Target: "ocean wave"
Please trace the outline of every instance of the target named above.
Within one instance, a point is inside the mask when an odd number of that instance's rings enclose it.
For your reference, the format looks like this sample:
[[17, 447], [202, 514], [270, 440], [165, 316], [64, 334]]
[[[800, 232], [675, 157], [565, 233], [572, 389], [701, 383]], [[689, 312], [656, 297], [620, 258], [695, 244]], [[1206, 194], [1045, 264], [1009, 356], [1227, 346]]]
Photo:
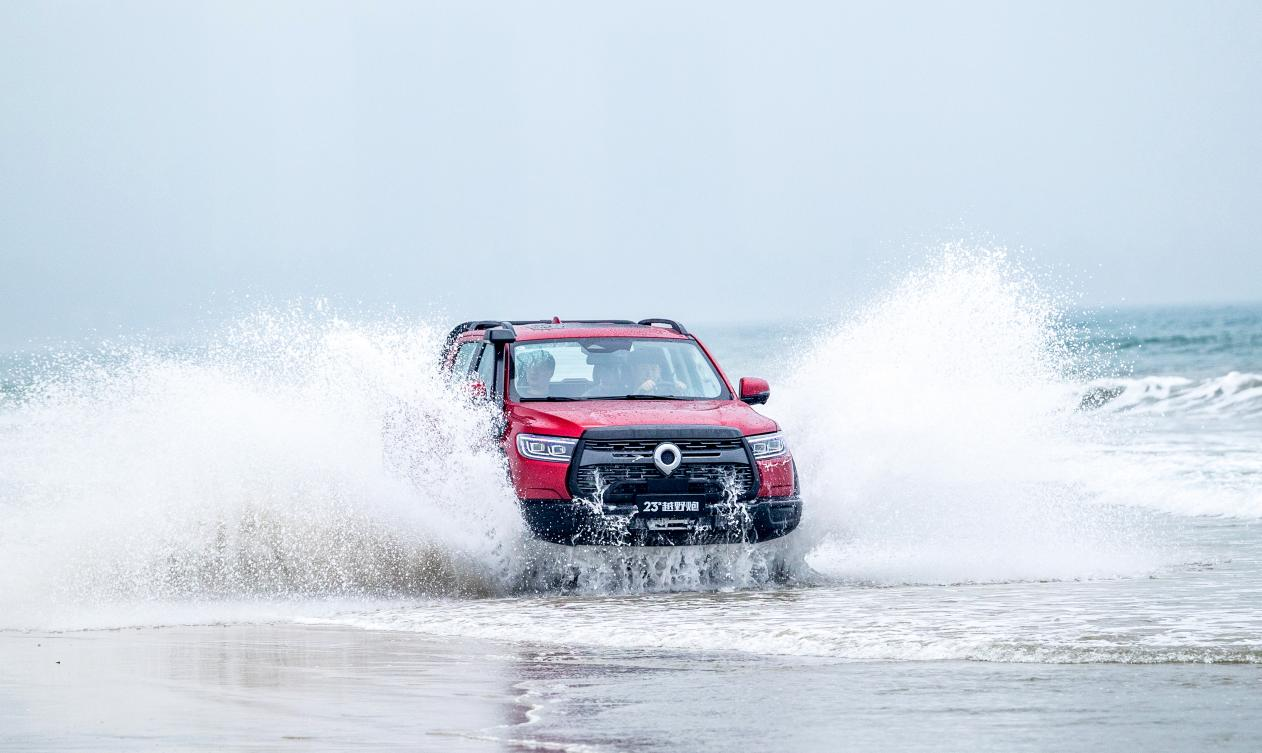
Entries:
[[1179, 376], [1149, 376], [1133, 378], [1107, 378], [1091, 380], [1080, 388], [1079, 404], [1082, 409], [1161, 415], [1220, 416], [1239, 418], [1255, 417], [1262, 413], [1262, 374], [1233, 371], [1224, 375], [1197, 379]]

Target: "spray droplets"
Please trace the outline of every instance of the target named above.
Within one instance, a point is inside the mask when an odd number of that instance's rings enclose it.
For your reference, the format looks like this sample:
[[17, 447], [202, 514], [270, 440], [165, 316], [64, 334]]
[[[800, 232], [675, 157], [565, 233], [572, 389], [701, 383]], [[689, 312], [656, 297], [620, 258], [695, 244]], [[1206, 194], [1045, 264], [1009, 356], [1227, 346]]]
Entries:
[[[258, 314], [237, 323], [205, 348], [180, 352], [135, 348], [82, 358], [47, 374], [5, 418], [0, 455], [0, 557], [3, 600], [8, 614], [89, 603], [136, 600], [485, 593], [498, 587], [520, 522], [485, 415], [453, 396], [435, 367], [439, 338], [433, 330], [398, 321], [358, 327], [332, 317], [290, 311]], [[396, 474], [387, 469], [385, 418], [393, 413], [411, 416], [414, 432], [390, 449], [412, 457], [411, 474]]]
[[951, 582], [1084, 577], [1146, 571], [1154, 561], [1136, 542], [1139, 532], [1116, 512], [1093, 505], [1111, 482], [1092, 475], [1091, 426], [1078, 411], [1068, 379], [1090, 361], [1065, 332], [1055, 302], [1040, 292], [1026, 273], [999, 251], [950, 247], [819, 343], [790, 380], [779, 407], [802, 473], [807, 508], [803, 533], [821, 542], [808, 559], [815, 567], [843, 578], [884, 582]]

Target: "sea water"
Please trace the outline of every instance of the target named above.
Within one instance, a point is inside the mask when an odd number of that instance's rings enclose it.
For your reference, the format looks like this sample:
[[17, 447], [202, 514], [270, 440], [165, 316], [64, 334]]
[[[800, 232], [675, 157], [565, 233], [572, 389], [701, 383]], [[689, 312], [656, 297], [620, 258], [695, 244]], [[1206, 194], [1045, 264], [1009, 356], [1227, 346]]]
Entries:
[[[48, 631], [211, 623], [294, 624], [486, 641], [532, 653], [550, 680], [522, 679], [533, 701], [531, 741], [599, 749], [722, 750], [757, 719], [763, 749], [826, 749], [845, 730], [859, 747], [934, 748], [953, 729], [958, 749], [1071, 749], [1131, 742], [1150, 749], [1256, 748], [1262, 741], [1262, 378], [1262, 305], [1081, 310], [1039, 284], [1002, 252], [954, 248], [823, 321], [694, 326], [733, 379], [747, 374], [770, 378], [773, 398], [762, 410], [782, 423], [800, 471], [805, 508], [799, 531], [769, 544], [670, 549], [572, 548], [532, 542], [524, 533], [492, 437], [495, 416], [464, 401], [435, 370], [442, 323], [340, 317], [309, 307], [263, 311], [233, 322], [203, 342], [157, 347], [139, 341], [7, 357], [0, 400], [0, 629]], [[402, 405], [427, 417], [407, 448], [416, 461], [405, 475], [383, 463], [382, 416]], [[906, 734], [881, 737], [882, 718]], [[662, 703], [661, 693], [689, 700], [681, 707]], [[1126, 687], [1138, 706], [1118, 701]]]

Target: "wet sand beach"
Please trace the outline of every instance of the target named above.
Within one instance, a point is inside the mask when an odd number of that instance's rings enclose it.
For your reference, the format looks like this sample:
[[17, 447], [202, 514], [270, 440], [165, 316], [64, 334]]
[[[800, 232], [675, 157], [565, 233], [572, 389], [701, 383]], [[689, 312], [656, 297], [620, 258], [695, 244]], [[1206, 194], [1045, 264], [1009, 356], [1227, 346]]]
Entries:
[[323, 626], [235, 625], [49, 633], [0, 632], [0, 749], [16, 751], [375, 750], [492, 751], [629, 751], [828, 750], [1257, 750], [1262, 741], [1256, 702], [1262, 695], [1262, 672], [1256, 665], [1051, 665], [974, 662], [861, 662], [724, 653], [570, 650]]
[[479, 643], [316, 627], [241, 625], [58, 633], [0, 633], [0, 729], [0, 746], [7, 750], [52, 750], [375, 749], [494, 750], [502, 747], [467, 736], [475, 731], [523, 721], [512, 679], [503, 672], [511, 663], [490, 658], [493, 649]]

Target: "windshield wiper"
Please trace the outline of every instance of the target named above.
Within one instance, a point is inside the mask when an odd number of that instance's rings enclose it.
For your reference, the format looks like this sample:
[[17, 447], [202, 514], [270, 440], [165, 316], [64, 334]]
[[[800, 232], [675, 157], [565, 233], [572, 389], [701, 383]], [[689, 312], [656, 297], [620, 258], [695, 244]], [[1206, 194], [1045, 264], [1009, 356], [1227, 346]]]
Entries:
[[690, 400], [694, 398], [682, 397], [671, 395], [639, 394], [630, 394], [619, 397], [611, 397], [607, 399], [648, 400]]
[[520, 402], [527, 402], [540, 401], [551, 402], [574, 401], [584, 400], [584, 398], [561, 396], [546, 396], [544, 397], [524, 397], [519, 399]]

